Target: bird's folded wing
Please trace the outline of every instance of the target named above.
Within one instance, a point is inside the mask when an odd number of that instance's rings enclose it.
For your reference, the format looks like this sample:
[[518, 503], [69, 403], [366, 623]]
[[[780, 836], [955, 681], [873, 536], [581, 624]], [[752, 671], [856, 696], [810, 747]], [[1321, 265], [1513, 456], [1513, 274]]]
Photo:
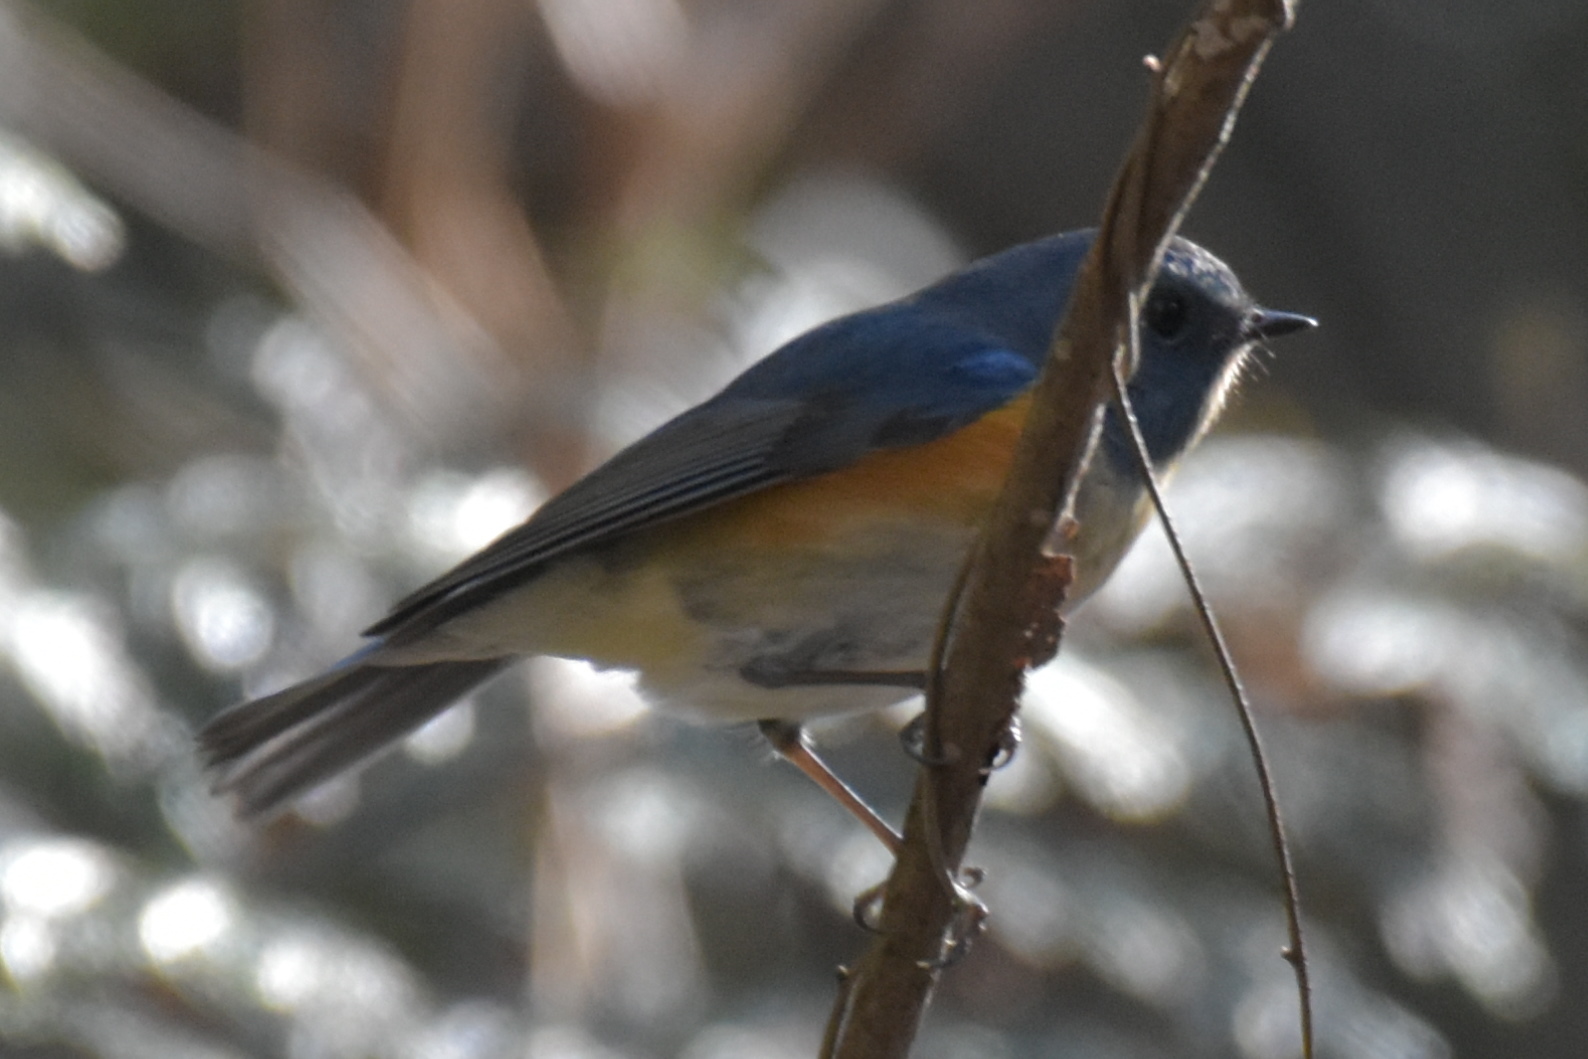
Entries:
[[[529, 521], [399, 602], [390, 614], [365, 632], [397, 647], [535, 576], [546, 562], [574, 550], [594, 546], [774, 485], [842, 468], [878, 449], [925, 442], [947, 434], [1012, 399], [1028, 386], [1035, 371], [1022, 360], [971, 335], [922, 328], [916, 319], [881, 341], [845, 342], [843, 334], [822, 334], [818, 348], [786, 347], [761, 366], [776, 370], [779, 359], [798, 359], [799, 369], [825, 359], [833, 370], [798, 373], [813, 381], [782, 379], [773, 387], [758, 386], [767, 373], [752, 371], [715, 398], [663, 425], [545, 504]], [[879, 360], [899, 362], [892, 385], [877, 385]], [[985, 369], [990, 358], [1002, 367], [990, 379]]]
[[411, 593], [365, 633], [399, 643], [533, 576], [547, 561], [572, 550], [605, 542], [640, 528], [669, 520], [789, 478], [770, 456], [802, 413], [798, 403], [757, 401], [702, 406], [670, 422], [622, 452], [540, 508], [532, 518], [442, 576]]

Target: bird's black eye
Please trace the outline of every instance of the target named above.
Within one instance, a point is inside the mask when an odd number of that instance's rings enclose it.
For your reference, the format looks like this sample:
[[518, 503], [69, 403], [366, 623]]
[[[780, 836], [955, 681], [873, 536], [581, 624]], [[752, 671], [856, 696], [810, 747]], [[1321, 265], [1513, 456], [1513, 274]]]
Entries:
[[1166, 340], [1178, 338], [1185, 330], [1189, 316], [1189, 305], [1184, 295], [1172, 290], [1156, 290], [1150, 295], [1141, 316], [1153, 333]]

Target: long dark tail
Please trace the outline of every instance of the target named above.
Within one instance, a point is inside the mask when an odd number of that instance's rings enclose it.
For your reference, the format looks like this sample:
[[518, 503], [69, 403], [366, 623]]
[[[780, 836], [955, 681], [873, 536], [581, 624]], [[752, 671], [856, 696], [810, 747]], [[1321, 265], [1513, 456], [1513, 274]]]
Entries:
[[196, 737], [207, 766], [216, 771], [215, 793], [234, 795], [240, 816], [266, 815], [409, 733], [512, 661], [507, 658], [400, 666], [372, 665], [356, 656], [329, 672], [269, 696], [232, 706], [213, 717]]

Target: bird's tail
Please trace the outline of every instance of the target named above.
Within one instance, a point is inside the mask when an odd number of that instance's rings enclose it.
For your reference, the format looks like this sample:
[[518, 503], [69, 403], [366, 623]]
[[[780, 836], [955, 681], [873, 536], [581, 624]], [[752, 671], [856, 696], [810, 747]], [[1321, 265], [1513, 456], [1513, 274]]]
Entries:
[[276, 693], [232, 706], [213, 717], [196, 737], [207, 766], [216, 772], [215, 793], [235, 796], [238, 814], [249, 817], [267, 814], [416, 729], [476, 685], [500, 671], [511, 659], [439, 662], [407, 666], [377, 665], [364, 660], [362, 652], [322, 675]]

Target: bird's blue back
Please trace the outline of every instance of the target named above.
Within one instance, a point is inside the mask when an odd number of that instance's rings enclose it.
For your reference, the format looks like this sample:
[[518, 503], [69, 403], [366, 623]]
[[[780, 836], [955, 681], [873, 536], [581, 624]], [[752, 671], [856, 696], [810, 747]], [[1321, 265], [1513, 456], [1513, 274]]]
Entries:
[[854, 411], [866, 419], [898, 416], [942, 419], [958, 426], [1020, 394], [1034, 382], [1078, 267], [1091, 243], [1091, 232], [1071, 232], [1019, 246], [982, 260], [909, 297], [832, 321], [796, 338], [748, 369], [709, 404], [747, 399], [788, 398], [818, 402], [841, 395], [850, 397]]

